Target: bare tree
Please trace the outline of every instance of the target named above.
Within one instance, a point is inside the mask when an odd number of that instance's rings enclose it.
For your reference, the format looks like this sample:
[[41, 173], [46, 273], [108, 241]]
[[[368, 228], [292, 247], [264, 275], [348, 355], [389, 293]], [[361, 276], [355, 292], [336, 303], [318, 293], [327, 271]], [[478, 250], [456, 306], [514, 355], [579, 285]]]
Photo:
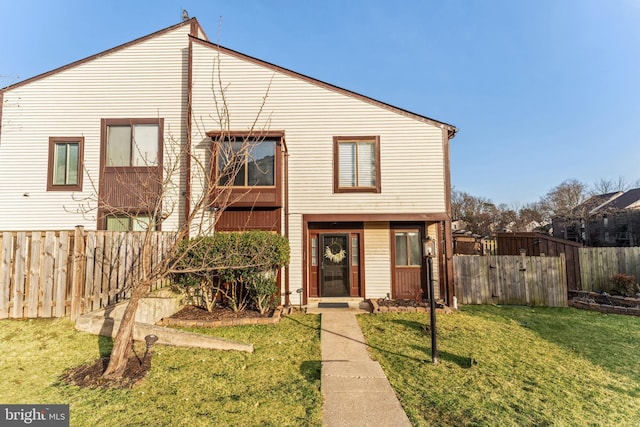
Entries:
[[587, 187], [584, 183], [574, 179], [568, 179], [552, 189], [546, 195], [541, 198], [540, 203], [544, 214], [545, 220], [549, 220], [554, 217], [563, 217], [570, 216], [574, 208], [583, 202], [587, 196]]
[[[122, 378], [131, 354], [136, 311], [141, 299], [149, 294], [153, 284], [167, 279], [177, 272], [184, 272], [182, 258], [188, 251], [183, 244], [197, 245], [205, 240], [188, 238], [194, 235], [205, 235], [213, 233], [220, 214], [243, 195], [230, 191], [234, 185], [235, 177], [244, 169], [247, 162], [259, 163], [252, 158], [253, 149], [263, 141], [269, 120], [262, 117], [265, 102], [269, 91], [268, 86], [256, 114], [253, 124], [243, 137], [236, 137], [230, 133], [230, 116], [226, 95], [226, 87], [221, 77], [219, 55], [211, 86], [216, 113], [208, 118], [197, 117], [196, 125], [203, 137], [207, 128], [219, 129], [206, 150], [196, 153], [182, 141], [171, 136], [162, 141], [167, 162], [163, 164], [161, 173], [149, 173], [155, 166], [154, 159], [145, 157], [134, 136], [132, 145], [146, 161], [134, 176], [121, 171], [114, 179], [122, 186], [127, 186], [128, 196], [119, 199], [99, 189], [96, 180], [90, 177], [93, 187], [93, 195], [82, 202], [79, 209], [85, 214], [92, 214], [105, 218], [116, 218], [115, 222], [122, 221], [122, 228], [139, 228], [142, 242], [136, 267], [137, 273], [127, 288], [129, 299], [113, 343], [108, 366], [103, 374], [104, 378], [113, 380]], [[149, 262], [153, 249], [152, 244], [156, 227], [179, 212], [181, 217], [171, 244], [164, 248], [163, 258], [156, 262]], [[189, 195], [188, 206], [180, 206], [180, 178], [186, 162], [190, 162], [193, 192]], [[216, 268], [217, 260], [208, 260], [200, 265], [191, 265], [191, 271], [207, 272]], [[253, 267], [257, 265], [248, 265], [235, 268]]]
[[619, 191], [626, 191], [632, 187], [623, 176], [619, 176], [617, 180], [609, 179], [602, 178], [593, 184], [591, 194], [594, 195], [609, 193]]

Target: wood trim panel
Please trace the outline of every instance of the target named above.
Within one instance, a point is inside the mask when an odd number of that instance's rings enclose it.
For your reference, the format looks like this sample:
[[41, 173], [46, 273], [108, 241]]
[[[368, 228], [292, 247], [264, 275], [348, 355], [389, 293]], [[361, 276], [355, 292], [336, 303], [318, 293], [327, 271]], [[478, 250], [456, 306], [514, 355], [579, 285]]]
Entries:
[[[97, 225], [98, 230], [106, 228], [106, 217], [109, 213], [109, 207], [113, 207], [120, 213], [149, 214], [149, 200], [150, 194], [155, 194], [158, 198], [162, 196], [163, 161], [164, 118], [115, 118], [113, 119], [101, 119], [100, 171], [99, 188], [99, 201]], [[110, 167], [106, 166], [107, 135], [107, 127], [111, 125], [128, 125], [132, 126], [138, 124], [158, 124], [158, 165], [150, 167], [146, 166]], [[161, 230], [161, 223], [156, 223], [157, 230]], [[131, 191], [135, 188], [139, 191]]]
[[[48, 161], [47, 176], [47, 191], [82, 191], [82, 186], [84, 171], [84, 137], [49, 137]], [[79, 145], [78, 160], [78, 183], [75, 185], [53, 185], [54, 160], [54, 148], [56, 143], [72, 143], [77, 141]]]
[[[188, 46], [187, 85], [187, 97], [186, 120], [186, 135], [185, 158], [185, 184], [184, 201], [185, 205], [184, 210], [184, 214], [185, 222], [190, 217], [191, 211], [191, 181], [192, 167], [191, 163], [192, 147], [192, 136], [193, 82], [193, 45], [192, 40], [190, 37]], [[197, 22], [192, 22], [191, 28], [190, 30], [192, 35], [197, 34]]]
[[206, 136], [217, 139], [230, 137], [233, 138], [284, 138], [286, 132], [282, 130], [271, 130], [254, 132], [240, 131], [229, 131], [211, 130], [206, 132]]
[[449, 216], [445, 213], [384, 213], [378, 213], [376, 214], [303, 214], [303, 221], [308, 222], [324, 222], [328, 223], [351, 222], [384, 222], [388, 221], [409, 222], [426, 222], [445, 221]]
[[258, 230], [275, 231], [281, 234], [281, 224], [282, 208], [270, 209], [241, 209], [229, 208], [217, 213], [218, 217], [216, 220], [215, 231], [235, 231]]

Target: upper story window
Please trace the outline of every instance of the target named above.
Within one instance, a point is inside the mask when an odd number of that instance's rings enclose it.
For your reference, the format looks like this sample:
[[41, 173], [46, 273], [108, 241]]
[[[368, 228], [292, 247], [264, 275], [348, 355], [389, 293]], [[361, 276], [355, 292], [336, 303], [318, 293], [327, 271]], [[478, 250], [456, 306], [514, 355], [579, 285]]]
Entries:
[[49, 140], [49, 151], [47, 191], [82, 191], [83, 148], [84, 137], [51, 137]]
[[229, 207], [248, 208], [275, 208], [282, 205], [283, 159], [284, 131], [266, 131], [259, 134], [255, 134], [239, 131], [225, 132], [211, 131], [206, 133], [211, 139], [212, 143], [211, 174], [211, 182], [214, 187], [210, 197], [211, 208], [215, 208], [220, 203], [228, 203]]
[[160, 153], [160, 127], [157, 119], [148, 120], [145, 119], [141, 120], [108, 120], [106, 124], [106, 161], [105, 165], [108, 167], [155, 167], [159, 165]]
[[372, 192], [379, 193], [381, 190], [380, 179], [380, 157], [379, 136], [366, 136], [364, 137], [334, 137], [334, 192]]
[[220, 179], [219, 184], [223, 186], [242, 187], [274, 187], [276, 180], [276, 147], [277, 143], [276, 139], [248, 138], [232, 138], [226, 140], [219, 145], [217, 155], [217, 163]]

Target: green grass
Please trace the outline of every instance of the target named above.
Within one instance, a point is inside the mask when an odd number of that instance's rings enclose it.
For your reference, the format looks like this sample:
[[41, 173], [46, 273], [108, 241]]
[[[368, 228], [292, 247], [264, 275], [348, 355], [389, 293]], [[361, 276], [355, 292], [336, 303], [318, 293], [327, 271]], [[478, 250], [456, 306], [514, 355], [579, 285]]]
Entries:
[[573, 309], [483, 306], [467, 306], [457, 313], [437, 316], [437, 331], [439, 362], [438, 366], [431, 365], [431, 344], [429, 332], [425, 333], [424, 326], [429, 324], [429, 314], [411, 313], [358, 316], [373, 358], [380, 362], [410, 419], [415, 426], [527, 426], [531, 425], [588, 426], [640, 426], [640, 318], [603, 314]]
[[94, 360], [110, 351], [111, 340], [75, 331], [72, 322], [64, 319], [48, 320], [0, 321], [0, 403], [69, 403], [72, 426], [114, 425], [123, 426], [201, 426], [222, 425], [245, 426], [320, 426], [321, 418], [319, 316], [294, 315], [282, 319], [278, 325], [252, 326], [211, 329], [188, 329], [205, 334], [254, 343], [253, 354], [230, 351], [217, 351], [160, 346], [155, 348], [151, 369], [143, 382], [128, 390], [83, 389], [63, 383], [59, 379], [65, 370]]

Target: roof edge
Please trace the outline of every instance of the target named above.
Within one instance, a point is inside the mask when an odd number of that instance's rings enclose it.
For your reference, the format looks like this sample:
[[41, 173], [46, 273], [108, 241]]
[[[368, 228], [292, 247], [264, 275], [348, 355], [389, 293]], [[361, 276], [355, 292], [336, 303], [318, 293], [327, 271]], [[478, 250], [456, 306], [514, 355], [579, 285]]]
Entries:
[[56, 68], [51, 70], [31, 77], [19, 82], [10, 85], [0, 89], [2, 91], [11, 90], [33, 82], [57, 73], [77, 66], [82, 64], [107, 55], [155, 37], [180, 27], [188, 25], [191, 26], [191, 30], [193, 33], [198, 26], [205, 37], [206, 35], [196, 18], [190, 18], [190, 19], [133, 40], [90, 56], [81, 59]]
[[429, 117], [412, 112], [358, 93], [320, 80], [269, 62], [248, 55], [209, 41], [190, 36], [195, 41], [205, 46], [220, 50], [229, 55], [252, 62], [257, 64], [309, 82], [318, 86], [344, 94], [408, 117], [428, 123], [447, 131], [447, 135], [450, 140], [454, 137], [458, 130], [455, 126]]

